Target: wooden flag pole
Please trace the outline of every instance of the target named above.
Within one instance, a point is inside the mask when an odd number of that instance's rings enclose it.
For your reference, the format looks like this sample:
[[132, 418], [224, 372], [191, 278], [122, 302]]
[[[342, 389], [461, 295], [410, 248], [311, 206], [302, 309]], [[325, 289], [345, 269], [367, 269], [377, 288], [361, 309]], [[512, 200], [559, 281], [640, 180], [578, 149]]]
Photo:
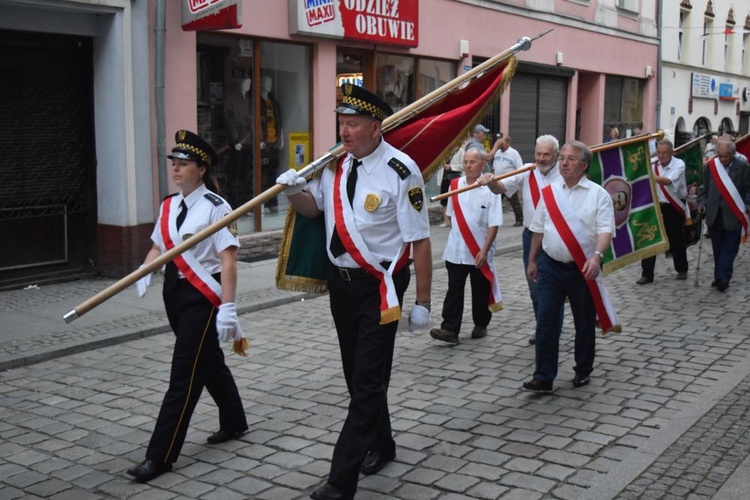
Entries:
[[[282, 193], [287, 186], [277, 184], [237, 208], [218, 221], [202, 230], [147, 264], [134, 271], [82, 303], [62, 317], [68, 324], [130, 286], [140, 279], [160, 268], [165, 264], [228, 225], [234, 222], [263, 203]], [[516, 44], [449, 82], [385, 119], [382, 128], [383, 133], [395, 128], [440, 100], [471, 79], [491, 69], [516, 53], [530, 48], [532, 42], [553, 30], [549, 30], [531, 38], [521, 37]], [[339, 144], [311, 163], [299, 170], [298, 175], [306, 177], [333, 161], [345, 153], [343, 146]]]
[[[438, 195], [430, 198], [431, 202], [439, 201], [458, 194], [475, 189], [482, 185], [475, 183], [461, 188]], [[498, 175], [492, 178], [493, 182], [517, 175], [535, 168], [537, 164], [530, 164], [513, 171]]]
[[[590, 149], [592, 153], [596, 153], [602, 151], [636, 143], [652, 139], [661, 139], [664, 135], [664, 131], [660, 130], [654, 133], [640, 135], [629, 138], [593, 146]], [[430, 198], [430, 202], [438, 201], [482, 186], [479, 184], [475, 183], [459, 189], [441, 194]], [[492, 182], [496, 181], [516, 175], [535, 168], [535, 164], [531, 164], [519, 169], [493, 177]]]

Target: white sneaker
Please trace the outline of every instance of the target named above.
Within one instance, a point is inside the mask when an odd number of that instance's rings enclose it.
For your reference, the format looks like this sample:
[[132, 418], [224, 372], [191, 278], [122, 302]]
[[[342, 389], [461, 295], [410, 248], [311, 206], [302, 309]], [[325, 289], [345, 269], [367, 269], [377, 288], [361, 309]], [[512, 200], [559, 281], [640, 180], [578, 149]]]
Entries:
[[444, 223], [439, 224], [438, 227], [443, 228], [450, 227], [450, 224], [448, 224], [444, 222]]

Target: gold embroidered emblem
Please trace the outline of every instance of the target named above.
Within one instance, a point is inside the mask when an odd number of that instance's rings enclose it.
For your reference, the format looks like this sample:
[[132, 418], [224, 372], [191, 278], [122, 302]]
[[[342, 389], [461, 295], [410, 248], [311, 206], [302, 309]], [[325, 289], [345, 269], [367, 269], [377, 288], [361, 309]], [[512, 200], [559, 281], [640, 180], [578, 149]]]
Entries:
[[227, 226], [227, 228], [232, 235], [236, 237], [238, 233], [237, 221], [234, 221]]
[[346, 83], [344, 86], [344, 94], [348, 96], [350, 96], [352, 92], [352, 87], [353, 87], [351, 83]]
[[375, 211], [381, 202], [381, 198], [375, 194], [371, 193], [366, 196], [365, 204], [364, 202], [364, 207], [367, 211], [371, 212]]
[[186, 130], [179, 130], [178, 135], [178, 141], [182, 142], [183, 141], [185, 140], [186, 136]]

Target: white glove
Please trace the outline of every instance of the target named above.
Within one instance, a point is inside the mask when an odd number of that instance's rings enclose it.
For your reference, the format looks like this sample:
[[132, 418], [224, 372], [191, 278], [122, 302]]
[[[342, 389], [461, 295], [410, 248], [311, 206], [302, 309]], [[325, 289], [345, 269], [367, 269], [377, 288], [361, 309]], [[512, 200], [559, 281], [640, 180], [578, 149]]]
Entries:
[[233, 340], [235, 332], [239, 327], [239, 323], [236, 310], [236, 306], [234, 302], [228, 302], [220, 305], [218, 310], [216, 322], [216, 326], [219, 342], [227, 342]]
[[298, 175], [298, 172], [294, 169], [290, 169], [283, 173], [276, 179], [276, 183], [288, 186], [285, 190], [283, 194], [292, 195], [301, 192], [306, 185], [306, 179]]
[[[147, 291], [147, 289], [150, 285], [152, 281], [152, 273], [149, 273], [137, 281], [136, 281], [135, 285], [137, 293], [140, 298], [144, 297]], [[139, 269], [143, 267], [142, 264]]]
[[409, 332], [411, 333], [415, 331], [425, 329], [429, 327], [431, 322], [430, 317], [430, 311], [425, 307], [421, 305], [414, 305], [411, 310], [409, 316]]
[[237, 143], [234, 147], [235, 150], [240, 151], [244, 148], [243, 147], [242, 143]]

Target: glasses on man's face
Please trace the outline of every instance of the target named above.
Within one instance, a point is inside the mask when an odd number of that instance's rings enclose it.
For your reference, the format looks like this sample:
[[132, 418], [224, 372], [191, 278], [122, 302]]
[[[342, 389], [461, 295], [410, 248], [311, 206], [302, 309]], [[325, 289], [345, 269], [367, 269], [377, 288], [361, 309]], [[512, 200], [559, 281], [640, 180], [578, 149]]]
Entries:
[[580, 161], [580, 158], [573, 156], [562, 156], [559, 158], [561, 162], [570, 163], [575, 163]]

